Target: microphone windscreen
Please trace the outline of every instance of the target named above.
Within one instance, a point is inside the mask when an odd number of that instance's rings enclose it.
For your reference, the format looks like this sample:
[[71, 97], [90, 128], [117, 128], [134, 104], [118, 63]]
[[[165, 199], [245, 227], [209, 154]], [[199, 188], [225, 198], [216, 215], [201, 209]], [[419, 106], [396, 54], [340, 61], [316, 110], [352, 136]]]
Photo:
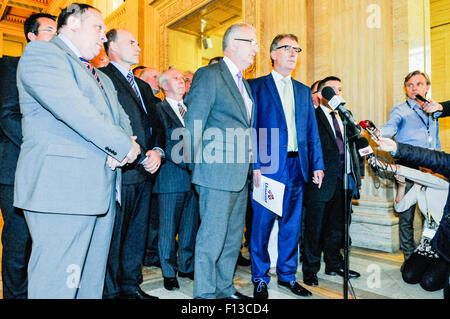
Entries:
[[355, 142], [356, 146], [357, 149], [361, 149], [366, 147], [369, 146], [369, 143], [367, 139], [363, 137], [360, 137], [362, 138], [358, 138]]
[[327, 86], [323, 88], [321, 92], [322, 96], [327, 100], [330, 101], [336, 94], [333, 88]]
[[370, 127], [370, 125], [367, 120], [363, 121], [360, 121], [359, 124], [363, 129], [367, 129], [365, 128]]

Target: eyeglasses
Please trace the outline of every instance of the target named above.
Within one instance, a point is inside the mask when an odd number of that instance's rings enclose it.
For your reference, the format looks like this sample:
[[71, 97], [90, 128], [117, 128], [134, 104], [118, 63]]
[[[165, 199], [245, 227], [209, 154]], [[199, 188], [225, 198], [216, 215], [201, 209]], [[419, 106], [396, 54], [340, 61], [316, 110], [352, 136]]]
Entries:
[[259, 46], [256, 40], [250, 39], [235, 38], [234, 40], [249, 42], [250, 42], [252, 46], [258, 48]]
[[282, 45], [284, 46], [277, 47], [276, 50], [282, 49], [287, 52], [291, 52], [289, 51], [293, 50], [297, 53], [299, 53], [303, 50], [301, 48], [297, 47], [293, 47], [289, 45]]

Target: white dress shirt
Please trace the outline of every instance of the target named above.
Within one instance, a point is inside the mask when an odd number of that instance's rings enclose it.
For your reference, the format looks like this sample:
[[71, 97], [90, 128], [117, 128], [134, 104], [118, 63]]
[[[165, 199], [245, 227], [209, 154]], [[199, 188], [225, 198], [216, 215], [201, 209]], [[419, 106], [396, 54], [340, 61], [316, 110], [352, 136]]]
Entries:
[[[223, 60], [231, 73], [236, 84], [238, 87], [238, 79], [237, 75], [240, 71], [236, 65], [232, 62], [233, 61], [226, 56], [223, 59]], [[251, 99], [248, 94], [247, 89], [246, 91], [245, 86], [244, 84], [245, 104], [246, 109], [247, 108], [249, 115], [250, 113], [250, 118], [252, 115], [252, 107], [253, 103]]]
[[[295, 106], [295, 101], [291, 76], [283, 77], [281, 74], [274, 70], [273, 69], [271, 73], [274, 79], [276, 86], [278, 92], [280, 97], [285, 115], [286, 120], [293, 117], [295, 118], [295, 113], [294, 109], [287, 108], [285, 104], [285, 100], [284, 91], [285, 85], [288, 85], [289, 94], [291, 95], [292, 101], [294, 101], [294, 108]], [[286, 123], [288, 130], [288, 135], [294, 134], [293, 138], [297, 138], [296, 126], [290, 125], [290, 123]], [[298, 151], [298, 149], [293, 149], [294, 147], [292, 143], [288, 143], [288, 151], [290, 152], [294, 151]], [[287, 78], [287, 84], [285, 84], [284, 79]], [[287, 116], [286, 112], [291, 112], [291, 114]], [[288, 141], [292, 140], [288, 138]]]
[[170, 106], [177, 116], [181, 123], [185, 126], [184, 118], [181, 116], [178, 105], [180, 103], [182, 104], [184, 109], [187, 110], [186, 106], [184, 104], [182, 99], [179, 101], [177, 101], [171, 98], [167, 97], [166, 96], [166, 101], [168, 102]]

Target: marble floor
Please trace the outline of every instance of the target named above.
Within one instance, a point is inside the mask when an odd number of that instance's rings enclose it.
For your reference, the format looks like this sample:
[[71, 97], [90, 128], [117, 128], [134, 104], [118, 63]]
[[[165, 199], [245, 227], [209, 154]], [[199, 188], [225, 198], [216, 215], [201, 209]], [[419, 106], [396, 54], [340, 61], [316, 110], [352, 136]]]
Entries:
[[[443, 299], [443, 291], [427, 292], [418, 285], [407, 284], [403, 281], [399, 270], [403, 260], [402, 252], [394, 253], [385, 253], [359, 248], [352, 248], [350, 255], [350, 268], [357, 271], [361, 274], [360, 278], [350, 280], [348, 299]], [[338, 276], [329, 276], [324, 273], [324, 264], [322, 263], [321, 271], [318, 273], [319, 287], [311, 287], [303, 285], [314, 294], [307, 298], [295, 296], [284, 288], [278, 287], [276, 275], [271, 275], [272, 279], [268, 286], [270, 299], [343, 299], [343, 279]], [[186, 278], [178, 278], [180, 289], [172, 291], [166, 290], [163, 286], [163, 281], [160, 267], [143, 267], [144, 280], [140, 287], [146, 292], [151, 295], [157, 296], [162, 299], [191, 299], [193, 295], [193, 281]], [[235, 286], [241, 293], [251, 296], [253, 295], [253, 286], [251, 282], [251, 271], [250, 267], [237, 266], [234, 281]], [[297, 279], [302, 283], [302, 274], [300, 270], [297, 274]], [[0, 280], [0, 298], [2, 293], [1, 277]], [[248, 257], [248, 252], [244, 250], [243, 255]]]
[[[443, 291], [427, 292], [418, 285], [407, 284], [403, 281], [399, 270], [403, 260], [402, 252], [391, 254], [378, 252], [364, 249], [352, 248], [350, 255], [350, 268], [357, 271], [361, 274], [360, 278], [350, 280], [348, 299], [443, 299]], [[160, 269], [155, 267], [143, 267], [144, 280], [140, 287], [146, 292], [163, 299], [191, 299], [193, 295], [193, 282], [186, 278], [178, 278], [180, 289], [172, 291], [165, 290]], [[336, 276], [329, 276], [324, 273], [324, 264], [322, 263], [321, 270], [318, 274], [319, 286], [311, 287], [303, 285], [314, 294], [307, 299], [343, 299], [343, 278]], [[253, 286], [251, 282], [251, 268], [238, 266], [235, 275], [234, 282], [235, 286], [241, 293], [251, 296], [253, 295]], [[270, 299], [305, 299], [294, 295], [284, 288], [278, 287], [276, 275], [272, 275], [272, 279], [268, 286]], [[297, 278], [301, 284], [303, 277], [300, 270], [297, 274]], [[243, 256], [248, 256], [246, 251]]]

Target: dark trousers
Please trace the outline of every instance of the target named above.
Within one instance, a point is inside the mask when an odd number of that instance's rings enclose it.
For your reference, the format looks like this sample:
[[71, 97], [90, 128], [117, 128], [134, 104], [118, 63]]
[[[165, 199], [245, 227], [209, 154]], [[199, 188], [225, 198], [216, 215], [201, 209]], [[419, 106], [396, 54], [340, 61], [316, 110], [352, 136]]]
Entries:
[[429, 291], [436, 291], [444, 288], [448, 283], [450, 271], [450, 265], [442, 258], [431, 258], [415, 253], [413, 253], [405, 263], [402, 272], [403, 279], [406, 283], [413, 284], [419, 283], [424, 290]]
[[[194, 271], [194, 253], [195, 241], [199, 223], [199, 213], [198, 198], [194, 190], [186, 192], [164, 194], [158, 194], [159, 220], [159, 231], [158, 246], [163, 277], [174, 278], [178, 271], [185, 273], [189, 273]], [[178, 255], [176, 247], [176, 236], [178, 233]]]
[[343, 267], [343, 258], [339, 250], [343, 247], [344, 235], [344, 192], [341, 179], [338, 179], [337, 187], [333, 196], [328, 202], [316, 201], [305, 201], [305, 222], [304, 245], [304, 251], [302, 268], [303, 274], [315, 274], [320, 270], [321, 254], [323, 250], [324, 258], [326, 266], [326, 270], [335, 270]]
[[2, 243], [2, 269], [3, 299], [27, 299], [27, 268], [31, 251], [31, 239], [28, 227], [25, 220], [23, 210], [13, 207], [13, 198], [14, 186], [0, 184], [0, 207], [4, 223], [1, 237]]
[[128, 293], [133, 292], [142, 280], [142, 266], [145, 250], [148, 228], [148, 219], [151, 200], [151, 188], [152, 186], [150, 182], [144, 182], [137, 184], [126, 184], [122, 185], [121, 196], [122, 201], [121, 206], [117, 207], [117, 211], [111, 243], [109, 255], [105, 282], [104, 297], [107, 298], [117, 297], [120, 293]]
[[156, 197], [156, 194], [152, 194], [151, 206], [150, 208], [149, 225], [147, 238], [147, 242], [144, 260], [144, 265], [149, 266], [154, 264], [160, 261], [158, 250], [158, 238], [159, 218], [158, 205]]
[[[416, 203], [410, 207], [410, 208], [403, 212], [399, 214], [399, 226], [400, 246], [403, 252], [406, 261], [413, 253], [416, 247], [414, 239], [414, 219], [416, 207]], [[415, 183], [409, 180], [406, 180], [406, 185], [405, 194], [411, 189], [414, 184]]]

